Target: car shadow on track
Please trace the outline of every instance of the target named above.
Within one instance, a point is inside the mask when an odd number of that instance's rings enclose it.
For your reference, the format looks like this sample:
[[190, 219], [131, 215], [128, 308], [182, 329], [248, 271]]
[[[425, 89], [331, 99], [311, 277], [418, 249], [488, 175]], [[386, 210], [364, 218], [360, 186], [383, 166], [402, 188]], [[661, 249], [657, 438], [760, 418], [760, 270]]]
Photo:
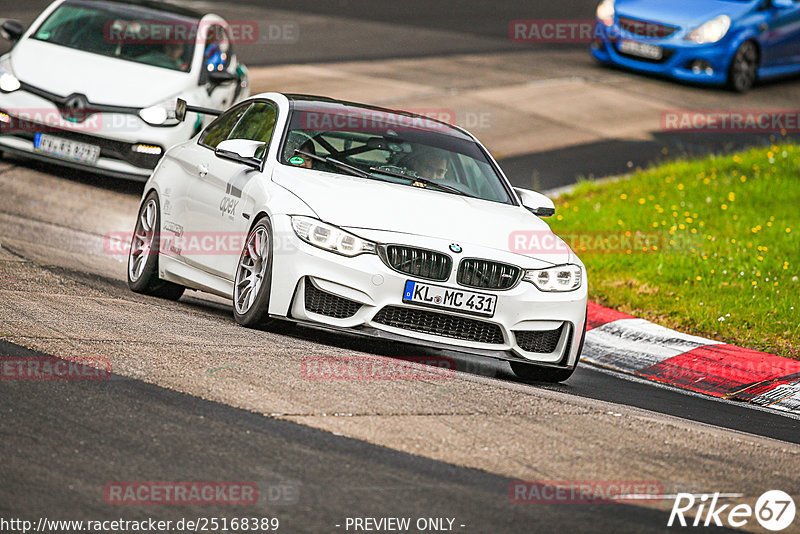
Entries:
[[[699, 90], [708, 93], [714, 93], [737, 94], [726, 86], [705, 84], [676, 79], [671, 77], [657, 74], [633, 70], [614, 64], [607, 64], [594, 60], [593, 63], [600, 71], [605, 70], [628, 74], [633, 76], [662, 82], [676, 86]], [[786, 76], [757, 81], [755, 85], [749, 92], [753, 92], [785, 84], [790, 84], [794, 82], [800, 82], [800, 73]], [[747, 95], [743, 94], [739, 96], [745, 97]]]
[[60, 166], [54, 163], [43, 162], [7, 153], [3, 153], [0, 161], [19, 167], [23, 167], [33, 171], [54, 176], [89, 186], [114, 192], [138, 197], [143, 194], [144, 182], [111, 177], [91, 172]]
[[[507, 363], [490, 358], [457, 351], [448, 351], [420, 346], [410, 343], [383, 340], [352, 333], [329, 331], [323, 328], [310, 327], [283, 320], [279, 320], [260, 330], [292, 338], [300, 341], [317, 343], [329, 347], [401, 360], [411, 363], [419, 363], [431, 359], [439, 365], [448, 365], [453, 370], [485, 378], [494, 378], [506, 381], [539, 386], [554, 386], [553, 384], [524, 380], [514, 375]], [[181, 298], [181, 303], [204, 313], [209, 313], [233, 322], [231, 307], [218, 301], [207, 300], [198, 295], [190, 294]], [[568, 385], [560, 384], [558, 389], [566, 392], [570, 389]]]

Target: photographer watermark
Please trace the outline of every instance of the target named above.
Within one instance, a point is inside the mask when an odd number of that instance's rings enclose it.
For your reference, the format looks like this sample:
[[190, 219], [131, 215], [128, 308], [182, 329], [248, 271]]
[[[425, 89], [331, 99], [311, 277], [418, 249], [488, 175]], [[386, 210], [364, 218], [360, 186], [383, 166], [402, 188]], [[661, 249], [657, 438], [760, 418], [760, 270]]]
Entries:
[[[784, 530], [793, 524], [796, 514], [796, 505], [791, 496], [780, 490], [770, 490], [761, 495], [757, 500], [754, 507], [747, 504], [720, 504], [721, 493], [696, 495], [688, 493], [679, 493], [676, 497], [667, 524], [668, 528], [674, 525], [683, 527], [690, 526], [696, 527], [727, 526], [738, 528], [745, 527], [754, 519], [762, 527], [770, 531], [780, 531]], [[690, 522], [686, 517], [694, 515], [694, 520]]]
[[301, 363], [301, 375], [308, 380], [319, 380], [334, 381], [343, 380], [366, 381], [391, 380], [448, 380], [454, 378], [456, 365], [453, 359], [445, 357], [411, 357], [399, 359], [364, 357], [308, 357], [303, 359]]
[[508, 36], [511, 41], [517, 43], [550, 44], [588, 44], [603, 38], [613, 40], [630, 34], [639, 37], [656, 39], [666, 37], [676, 30], [672, 27], [655, 23], [620, 17], [616, 25], [609, 27], [598, 25], [595, 19], [522, 19], [510, 21], [508, 29]]
[[562, 232], [557, 236], [550, 231], [525, 231], [513, 231], [509, 234], [508, 243], [509, 250], [514, 253], [530, 255], [556, 255], [568, 253], [572, 250], [577, 253], [590, 254], [594, 253], [609, 254], [632, 254], [660, 252], [671, 246], [669, 236], [661, 232], [619, 231], [615, 232]]
[[107, 380], [111, 374], [111, 363], [109, 359], [104, 357], [78, 357], [69, 360], [48, 356], [0, 356], [0, 380], [15, 381], [86, 380]]
[[661, 130], [666, 132], [763, 134], [770, 133], [793, 134], [800, 133], [800, 110], [755, 110], [672, 110], [664, 111], [661, 115], [660, 124]]
[[580, 481], [558, 480], [550, 481], [515, 481], [509, 487], [509, 499], [513, 502], [519, 504], [585, 504], [608, 503], [631, 500], [663, 500], [664, 489], [661, 482], [652, 480], [586, 480]]
[[105, 503], [112, 505], [147, 506], [160, 506], [164, 505], [187, 506], [224, 505], [243, 506], [260, 504], [269, 505], [292, 505], [299, 501], [299, 484], [291, 481], [114, 481], [106, 484], [103, 489]]

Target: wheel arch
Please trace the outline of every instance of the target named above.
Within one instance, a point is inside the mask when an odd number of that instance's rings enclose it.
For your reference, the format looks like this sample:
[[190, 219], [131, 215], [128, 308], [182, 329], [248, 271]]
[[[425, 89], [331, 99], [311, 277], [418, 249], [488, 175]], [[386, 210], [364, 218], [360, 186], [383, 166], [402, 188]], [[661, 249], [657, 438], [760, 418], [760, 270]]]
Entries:
[[758, 39], [758, 35], [750, 31], [745, 31], [738, 35], [730, 46], [731, 52], [728, 59], [726, 67], [726, 72], [729, 72], [736, 54], [740, 47], [747, 42], [752, 42], [756, 49], [759, 68], [760, 67], [763, 54], [762, 46]]

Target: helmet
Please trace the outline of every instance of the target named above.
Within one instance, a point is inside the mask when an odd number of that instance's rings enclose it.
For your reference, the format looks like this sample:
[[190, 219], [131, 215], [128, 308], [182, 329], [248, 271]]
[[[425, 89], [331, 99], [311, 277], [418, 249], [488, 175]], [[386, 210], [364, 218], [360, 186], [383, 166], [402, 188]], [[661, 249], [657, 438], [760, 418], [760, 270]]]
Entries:
[[215, 43], [210, 45], [206, 48], [204, 61], [208, 71], [213, 71], [215, 70], [220, 71], [224, 69], [226, 56], [217, 43]]

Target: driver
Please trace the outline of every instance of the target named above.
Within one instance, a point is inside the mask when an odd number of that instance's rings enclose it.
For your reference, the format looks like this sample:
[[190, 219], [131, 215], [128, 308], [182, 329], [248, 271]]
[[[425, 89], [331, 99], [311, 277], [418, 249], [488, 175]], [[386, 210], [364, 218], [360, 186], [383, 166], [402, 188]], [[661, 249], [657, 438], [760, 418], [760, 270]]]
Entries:
[[[314, 143], [310, 138], [299, 147], [299, 150], [307, 154], [316, 155], [316, 151], [314, 145]], [[301, 168], [312, 169], [313, 167], [313, 160], [307, 157], [303, 157], [304, 161], [300, 166]]]
[[435, 180], [443, 180], [448, 172], [447, 158], [442, 154], [437, 151], [426, 151], [412, 157], [407, 163], [406, 167], [415, 172], [419, 177]]
[[164, 53], [170, 60], [174, 62], [176, 68], [180, 69], [184, 69], [186, 67], [186, 63], [183, 61], [183, 57], [185, 50], [185, 45], [182, 43], [166, 43], [164, 46]]

